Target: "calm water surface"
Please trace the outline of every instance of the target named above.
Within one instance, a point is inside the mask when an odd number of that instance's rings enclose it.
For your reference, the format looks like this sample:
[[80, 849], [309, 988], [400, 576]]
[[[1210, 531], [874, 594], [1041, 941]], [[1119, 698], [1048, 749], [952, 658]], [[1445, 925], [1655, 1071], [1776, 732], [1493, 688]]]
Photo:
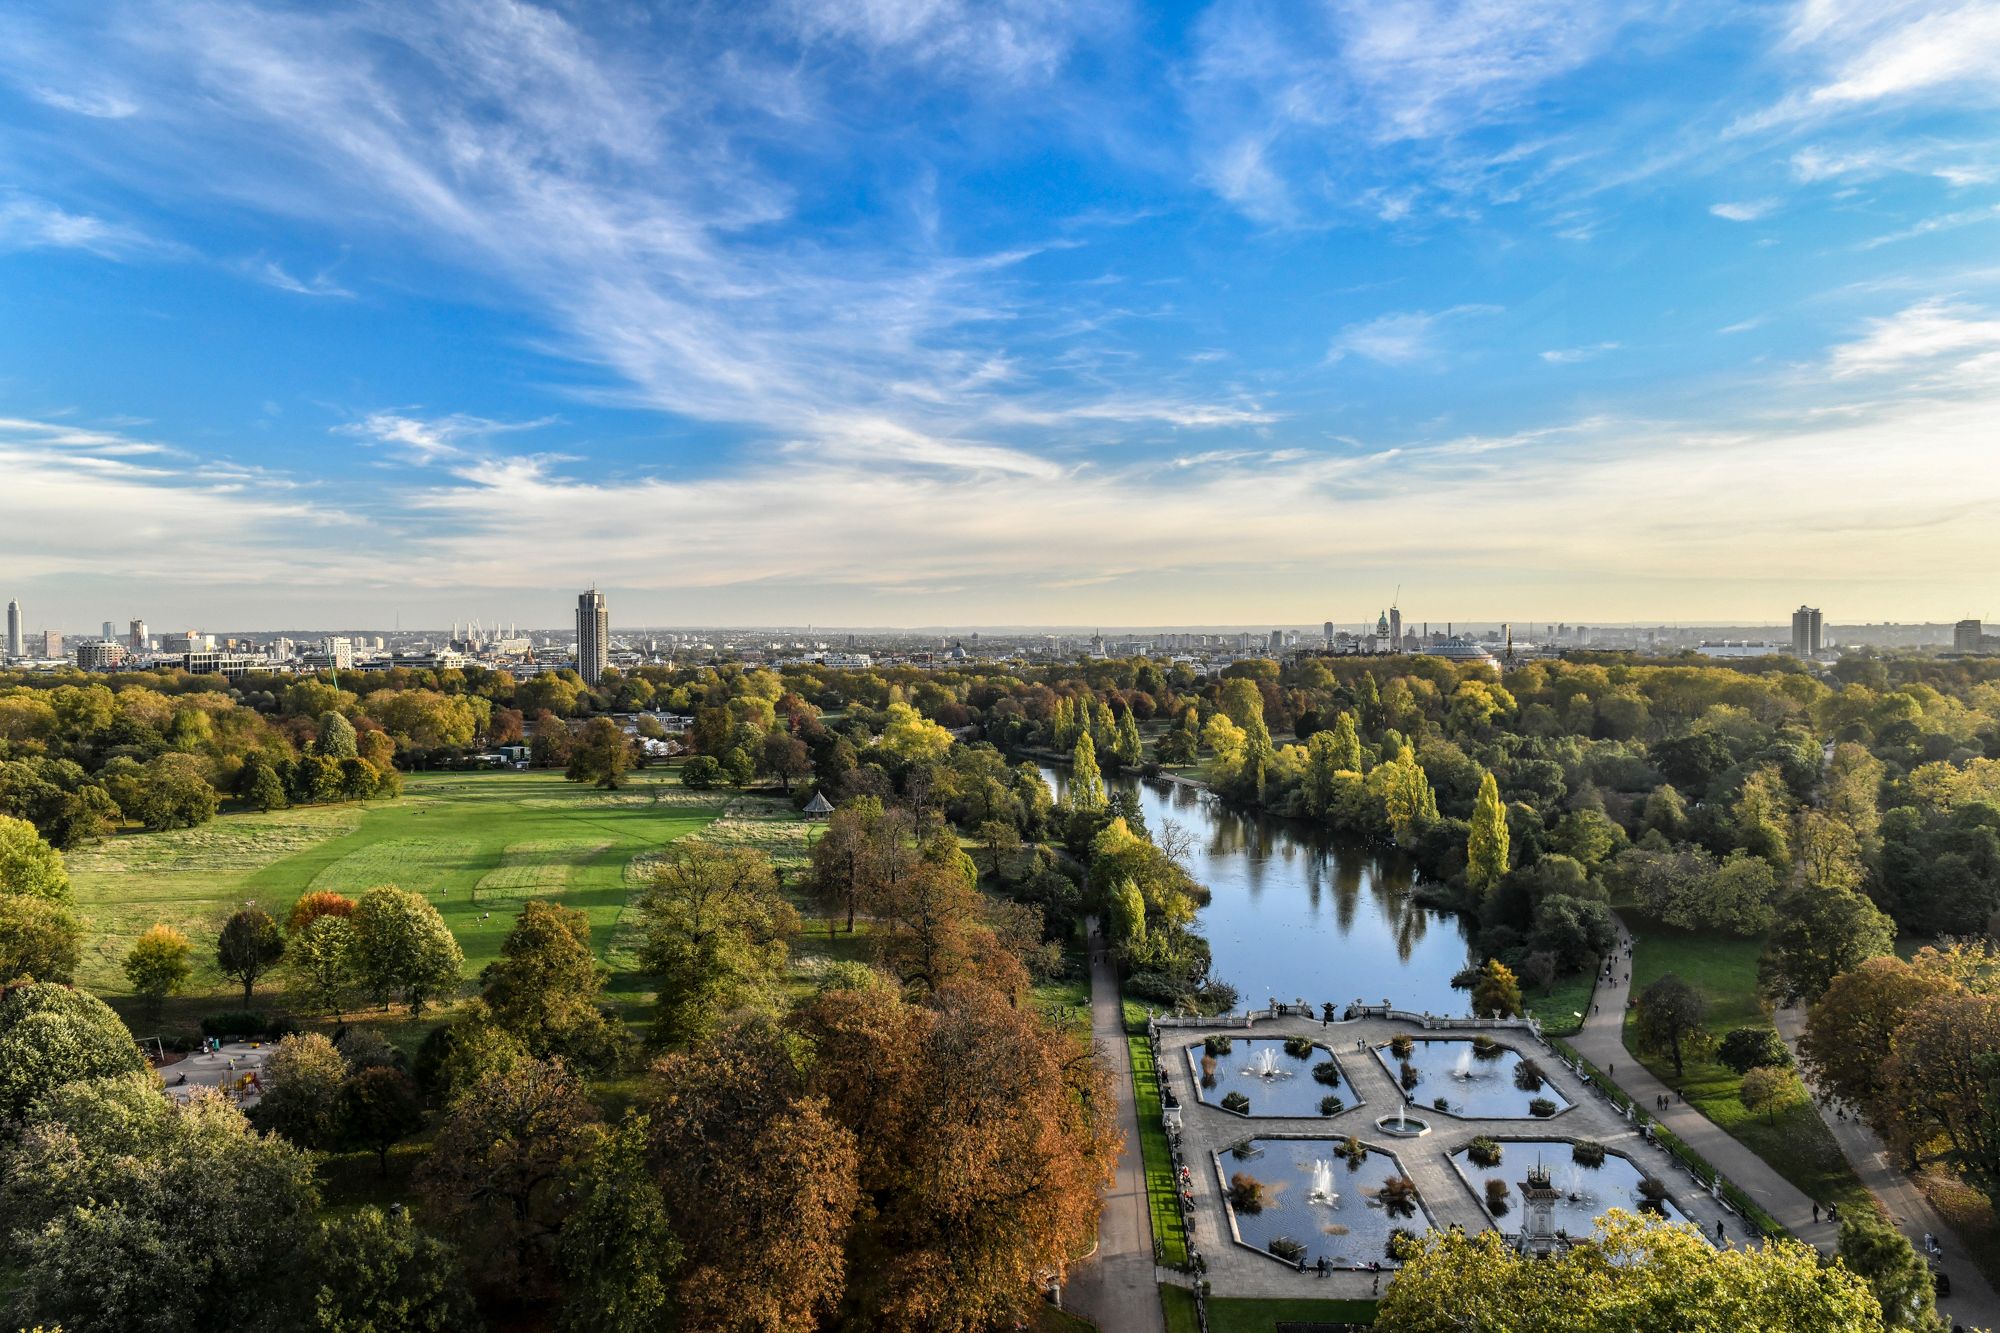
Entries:
[[[1107, 786], [1138, 795], [1148, 828], [1156, 840], [1169, 820], [1186, 830], [1193, 844], [1187, 869], [1214, 894], [1197, 923], [1213, 947], [1214, 975], [1238, 988], [1243, 1004], [1258, 1008], [1272, 1000], [1345, 1003], [1358, 999], [1452, 1016], [1468, 1013], [1469, 994], [1452, 988], [1449, 980], [1469, 962], [1469, 940], [1457, 914], [1415, 906], [1409, 899], [1416, 872], [1401, 855], [1332, 837], [1303, 823], [1237, 811], [1190, 787], [1124, 777], [1107, 779]], [[1044, 764], [1042, 774], [1060, 796], [1066, 784], [1066, 772]]]

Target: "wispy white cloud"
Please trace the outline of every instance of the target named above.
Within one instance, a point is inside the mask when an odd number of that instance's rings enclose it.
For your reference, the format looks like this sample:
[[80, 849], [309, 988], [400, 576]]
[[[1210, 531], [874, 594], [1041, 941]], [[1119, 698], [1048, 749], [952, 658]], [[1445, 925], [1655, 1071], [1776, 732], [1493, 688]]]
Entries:
[[1842, 377], [1906, 370], [1914, 365], [1949, 369], [1966, 376], [2000, 369], [2000, 316], [1969, 306], [1936, 299], [1915, 304], [1889, 316], [1869, 320], [1864, 336], [1836, 347], [1829, 360], [1833, 374]]
[[157, 251], [163, 247], [135, 227], [87, 214], [73, 213], [44, 200], [19, 196], [0, 199], [0, 250], [78, 249], [109, 259], [126, 259], [142, 252]]
[[1469, 303], [1437, 312], [1416, 311], [1392, 312], [1362, 323], [1348, 325], [1334, 337], [1325, 359], [1333, 364], [1353, 355], [1391, 366], [1404, 366], [1433, 360], [1441, 353], [1436, 336], [1445, 324], [1463, 317], [1498, 313], [1499, 307]]
[[2000, 203], [1977, 208], [1956, 210], [1924, 219], [1908, 227], [1871, 238], [1860, 245], [1861, 250], [1874, 249], [1938, 232], [1984, 223], [2000, 221]]
[[1567, 348], [1543, 350], [1539, 355], [1542, 360], [1551, 364], [1573, 364], [1589, 360], [1620, 347], [1619, 342], [1608, 341], [1590, 345]]
[[956, 76], [969, 75], [1013, 81], [1041, 81], [1052, 77], [1065, 63], [1081, 36], [1105, 31], [1115, 23], [1122, 7], [1099, 0], [839, 0], [789, 0], [790, 19], [809, 41], [844, 40], [877, 55], [946, 70]]
[[1758, 220], [1769, 214], [1778, 204], [1772, 198], [1746, 201], [1719, 202], [1710, 206], [1709, 212], [1716, 217], [1735, 222], [1749, 222]]
[[313, 297], [352, 298], [354, 293], [333, 280], [328, 270], [303, 278], [294, 275], [277, 261], [261, 257], [244, 263], [243, 270], [258, 281], [286, 292]]

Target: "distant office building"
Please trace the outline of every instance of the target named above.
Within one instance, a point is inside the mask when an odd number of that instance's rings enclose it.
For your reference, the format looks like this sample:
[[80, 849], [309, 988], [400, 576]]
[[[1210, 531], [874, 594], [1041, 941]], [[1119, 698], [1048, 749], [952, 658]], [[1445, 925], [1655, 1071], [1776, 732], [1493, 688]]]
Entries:
[[80, 645], [77, 651], [77, 661], [80, 668], [87, 671], [105, 671], [114, 670], [124, 665], [129, 655], [127, 647], [114, 638], [108, 637], [100, 642], [86, 642]]
[[1953, 637], [1953, 651], [1960, 653], [1978, 653], [1982, 651], [1983, 625], [1979, 619], [1966, 619], [1955, 623]]
[[24, 654], [24, 647], [21, 604], [16, 600], [10, 600], [7, 610], [6, 641], [6, 655], [11, 658], [21, 658]]
[[148, 626], [143, 619], [134, 619], [129, 622], [128, 646], [133, 653], [140, 653], [147, 651], [149, 646]]
[[1392, 606], [1388, 612], [1389, 620], [1391, 651], [1400, 653], [1403, 649], [1403, 637], [1402, 618], [1399, 608]]
[[1330, 647], [1334, 641], [1336, 631], [1334, 622], [1328, 621], [1323, 624], [1323, 640], [1326, 645]]
[[1282, 630], [1275, 629], [1270, 632], [1268, 642], [1269, 649], [1274, 652], [1280, 651], [1284, 645], [1284, 639]]
[[579, 595], [576, 616], [577, 642], [576, 658], [579, 674], [586, 684], [597, 685], [608, 664], [609, 646], [608, 608], [603, 594], [594, 588]]
[[38, 637], [39, 656], [45, 659], [54, 659], [64, 656], [65, 644], [65, 637], [60, 630], [44, 630]]
[[1792, 654], [1801, 658], [1817, 656], [1821, 650], [1822, 636], [1822, 614], [1820, 609], [1802, 605], [1792, 616]]
[[101, 637], [103, 641], [109, 642], [117, 639], [114, 622], [107, 620], [102, 623], [102, 630]]
[[182, 668], [191, 674], [218, 675], [232, 679], [251, 671], [268, 669], [269, 663], [262, 657], [243, 654], [226, 653], [208, 649], [191, 651], [182, 654]]

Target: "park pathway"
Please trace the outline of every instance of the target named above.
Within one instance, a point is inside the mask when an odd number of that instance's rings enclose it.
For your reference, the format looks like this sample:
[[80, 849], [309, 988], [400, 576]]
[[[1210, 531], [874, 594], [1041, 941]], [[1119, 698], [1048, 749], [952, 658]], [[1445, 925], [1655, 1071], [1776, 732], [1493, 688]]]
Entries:
[[[1614, 913], [1619, 935], [1611, 981], [1600, 980], [1582, 1030], [1569, 1043], [1675, 1134], [1794, 1235], [1830, 1255], [1837, 1246], [1837, 1224], [1814, 1220], [1812, 1199], [1780, 1175], [1760, 1157], [1692, 1107], [1677, 1099], [1676, 1092], [1646, 1069], [1625, 1047], [1623, 1020], [1630, 992], [1630, 959], [1625, 953], [1631, 937]], [[1662, 1095], [1668, 1099], [1665, 1110], [1654, 1109]]]
[[1130, 1054], [1125, 1034], [1117, 974], [1102, 955], [1103, 944], [1095, 918], [1089, 922], [1092, 1034], [1114, 1087], [1117, 1124], [1124, 1140], [1099, 1226], [1097, 1250], [1071, 1270], [1063, 1302], [1068, 1310], [1094, 1322], [1103, 1333], [1166, 1333], [1158, 1287], [1148, 1197], [1133, 1096]]
[[[1836, 1118], [1832, 1104], [1815, 1102], [1818, 1112], [1860, 1178], [1885, 1208], [1899, 1230], [1921, 1249], [1924, 1233], [1935, 1235], [1945, 1250], [1941, 1266], [1950, 1280], [1951, 1296], [1938, 1300], [1939, 1308], [1957, 1323], [1974, 1329], [2000, 1330], [2000, 1302], [1987, 1278], [1966, 1258], [1967, 1252], [1940, 1213], [1932, 1206], [1920, 1185], [1901, 1170], [1874, 1131], [1856, 1117]], [[1798, 1009], [1784, 1009], [1773, 1015], [1779, 1032], [1796, 1057], [1796, 1041], [1803, 1027], [1804, 1017]]]

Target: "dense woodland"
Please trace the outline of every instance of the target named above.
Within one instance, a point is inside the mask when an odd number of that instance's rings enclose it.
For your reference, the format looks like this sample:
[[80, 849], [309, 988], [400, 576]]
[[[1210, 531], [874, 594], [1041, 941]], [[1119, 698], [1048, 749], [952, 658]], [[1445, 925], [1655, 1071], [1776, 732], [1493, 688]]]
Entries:
[[[1726, 667], [1603, 659], [1462, 668], [1433, 658], [1310, 658], [1236, 663], [1216, 678], [1146, 659], [1000, 671], [642, 668], [587, 689], [566, 672], [526, 680], [482, 670], [221, 681], [167, 673], [8, 677], [0, 685], [0, 974], [16, 979], [0, 1001], [0, 1176], [21, 1310], [72, 1328], [469, 1326], [484, 1312], [527, 1310], [566, 1329], [985, 1328], [1024, 1312], [1037, 1284], [1087, 1248], [1114, 1143], [1104, 1082], [1078, 1041], [1022, 1001], [1032, 986], [1072, 970], [1083, 918], [1101, 916], [1132, 995], [1193, 1009], [1230, 1008], [1193, 920], [1206, 891], [1186, 873], [1177, 829], [1149, 829], [1102, 775], [1168, 769], [1199, 776], [1227, 798], [1407, 850], [1424, 872], [1414, 892], [1477, 921], [1474, 1008], [1517, 1010], [1519, 985], [1591, 968], [1612, 941], [1611, 902], [1690, 929], [1767, 938], [1763, 985], [1773, 1000], [1811, 1005], [1805, 1061], [1915, 1160], [1943, 1160], [2000, 1197], [2000, 989], [1988, 939], [2000, 901], [2000, 666], [1849, 656], [1822, 677], [1780, 660]], [[640, 758], [611, 713], [664, 735], [649, 708], [693, 716], [678, 773], [688, 788], [762, 786], [836, 803], [802, 884], [782, 886], [762, 853], [683, 840], [658, 861], [635, 901], [654, 1010], [640, 1031], [612, 1017], [579, 914], [531, 901], [469, 999], [456, 943], [420, 892], [310, 893], [281, 922], [246, 907], [211, 946], [247, 999], [259, 978], [284, 977], [293, 1016], [255, 1121], [212, 1099], [175, 1110], [153, 1094], [123, 1023], [101, 1002], [67, 987], [82, 940], [60, 853], [126, 829], [196, 825], [220, 810], [394, 797], [404, 769], [445, 766], [514, 741], [577, 781], [617, 788]], [[316, 1153], [390, 1146], [429, 1135], [411, 1209], [320, 1212]], [[849, 933], [866, 923], [867, 962], [834, 965], [804, 998], [776, 984], [801, 930]], [[125, 968], [141, 996], [170, 995], [196, 943], [162, 927], [135, 945]], [[438, 1018], [413, 1060], [341, 1014], [362, 998]], [[1647, 993], [1639, 1035], [1676, 1052], [1700, 1031], [1671, 995]], [[1071, 762], [1060, 804], [1029, 759]], [[1789, 1057], [1745, 1044], [1744, 1069], [1777, 1070]], [[196, 1309], [156, 1301], [167, 1286], [196, 1293]], [[1898, 935], [1939, 945], [1902, 963]]]

